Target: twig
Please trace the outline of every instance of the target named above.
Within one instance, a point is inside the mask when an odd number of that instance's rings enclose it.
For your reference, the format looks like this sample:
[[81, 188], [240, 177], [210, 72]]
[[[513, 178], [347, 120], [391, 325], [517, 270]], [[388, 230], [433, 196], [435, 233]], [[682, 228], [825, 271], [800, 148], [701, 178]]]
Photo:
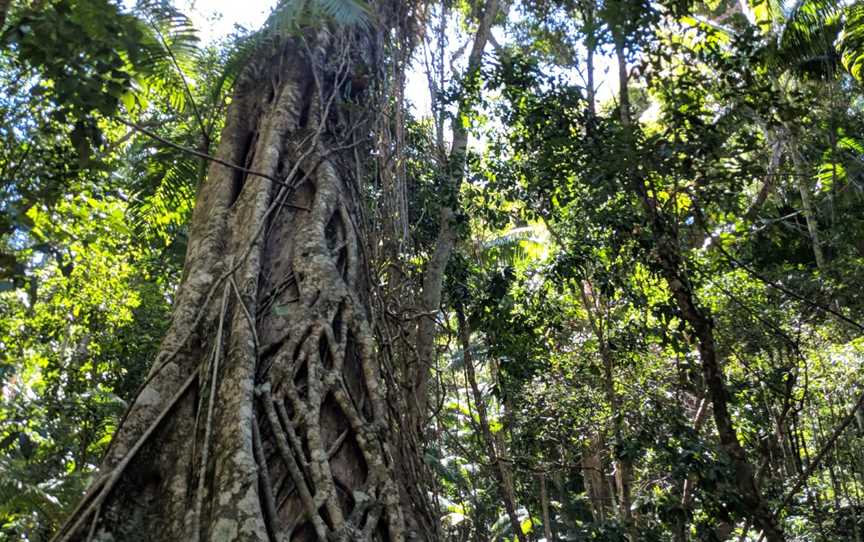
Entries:
[[91, 542], [96, 531], [97, 526], [101, 511], [101, 502], [99, 502], [94, 513], [90, 528], [85, 542]]
[[[722, 243], [717, 242], [710, 245], [714, 247], [734, 266], [739, 267], [759, 281], [812, 307], [832, 315], [856, 328], [860, 331], [864, 331], [864, 326], [839, 312], [807, 298], [785, 287], [780, 285], [765, 277], [749, 266], [731, 255], [722, 245]], [[714, 239], [708, 228], [704, 216], [698, 206], [694, 206], [695, 213], [698, 224], [708, 237]], [[694, 194], [690, 193], [691, 198], [695, 203], [697, 199]]]
[[229, 278], [230, 284], [233, 288], [248, 324], [252, 335], [256, 357], [258, 356], [259, 350], [259, 341], [256, 329], [256, 321], [251, 314], [243, 299], [238, 286], [232, 274]]
[[767, 285], [800, 301], [812, 307], [832, 315], [856, 328], [860, 331], [864, 331], [864, 326], [839, 312], [807, 298], [774, 282], [763, 276], [753, 269], [734, 257], [725, 250], [719, 242], [713, 245], [732, 263], [736, 266], [741, 268], [753, 277]]
[[280, 185], [286, 184], [285, 182], [277, 178], [267, 174], [249, 169], [226, 161], [213, 156], [206, 153], [189, 148], [176, 143], [162, 137], [142, 126], [119, 117], [115, 117], [115, 120], [165, 145], [200, 158], [204, 159], [247, 174], [256, 176], [267, 179]]
[[278, 513], [266, 459], [257, 420], [253, 417], [252, 429], [253, 435], [253, 454], [258, 464], [259, 478], [259, 482], [262, 492], [264, 509], [268, 520], [268, 531], [275, 531], [277, 526], [278, 518]]

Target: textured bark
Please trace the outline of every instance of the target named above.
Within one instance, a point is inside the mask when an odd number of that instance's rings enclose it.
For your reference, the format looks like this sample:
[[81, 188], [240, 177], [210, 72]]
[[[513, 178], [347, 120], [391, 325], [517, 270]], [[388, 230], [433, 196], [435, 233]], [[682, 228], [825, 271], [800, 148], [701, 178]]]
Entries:
[[[603, 363], [604, 377], [604, 394], [610, 407], [612, 419], [612, 433], [614, 440], [613, 449], [619, 449], [624, 445], [623, 434], [623, 413], [620, 406], [620, 399], [615, 389], [614, 382], [614, 357], [607, 338], [604, 323], [604, 312], [601, 308], [601, 302], [597, 297], [589, 281], [585, 280], [581, 286], [580, 295], [591, 328], [598, 342], [600, 356]], [[628, 537], [632, 542], [637, 539], [636, 527], [631, 509], [632, 505], [631, 498], [632, 466], [630, 461], [622, 458], [613, 453], [613, 458], [615, 485], [618, 499], [618, 516], [628, 533]]]
[[608, 505], [612, 503], [611, 488], [606, 482], [606, 476], [601, 453], [604, 445], [601, 433], [596, 433], [582, 451], [581, 464], [586, 491], [591, 507], [594, 521], [602, 522], [606, 520], [606, 510]]
[[115, 436], [96, 482], [55, 540], [239, 541], [376, 540], [433, 539], [435, 535], [419, 483], [402, 464], [418, 460], [394, 431], [389, 389], [376, 327], [360, 181], [371, 142], [362, 139], [373, 124], [361, 101], [371, 99], [345, 85], [361, 66], [374, 74], [377, 60], [373, 30], [319, 30], [316, 34], [266, 41], [239, 81], [216, 157], [245, 168], [246, 172], [214, 162], [197, 198], [184, 272], [172, 324], [149, 376]]

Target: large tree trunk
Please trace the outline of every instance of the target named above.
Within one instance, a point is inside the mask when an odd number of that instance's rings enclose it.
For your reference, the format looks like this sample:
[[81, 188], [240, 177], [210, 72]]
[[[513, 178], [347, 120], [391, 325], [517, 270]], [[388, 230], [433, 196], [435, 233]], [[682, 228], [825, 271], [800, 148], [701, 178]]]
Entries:
[[421, 484], [409, 474], [419, 461], [394, 432], [397, 395], [386, 386], [388, 369], [378, 347], [367, 235], [360, 184], [369, 147], [371, 89], [357, 88], [356, 73], [378, 74], [377, 36], [367, 29], [325, 29], [288, 39], [265, 41], [238, 84], [220, 144], [217, 158], [240, 168], [214, 163], [197, 197], [184, 273], [172, 325], [149, 377], [116, 434], [97, 480], [56, 540], [238, 541], [377, 540], [431, 539], [436, 537]]
[[594, 521], [603, 523], [607, 518], [606, 508], [612, 502], [611, 487], [607, 482], [606, 469], [604, 468], [602, 451], [605, 445], [602, 433], [598, 431], [592, 435], [586, 446], [582, 448], [581, 462], [583, 477]]

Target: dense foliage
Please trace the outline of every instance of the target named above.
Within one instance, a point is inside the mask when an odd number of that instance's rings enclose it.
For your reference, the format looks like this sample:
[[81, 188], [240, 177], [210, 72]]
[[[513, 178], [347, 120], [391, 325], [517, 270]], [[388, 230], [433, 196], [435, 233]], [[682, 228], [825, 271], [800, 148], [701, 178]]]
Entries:
[[[430, 257], [440, 208], [455, 205], [460, 227], [444, 286], [423, 456], [436, 479], [432, 492], [447, 540], [757, 540], [774, 520], [786, 541], [864, 540], [864, 5], [830, 0], [664, 1], [522, 0], [497, 13], [494, 42], [479, 74], [461, 75], [465, 44], [482, 15], [483, 2], [429, 2], [414, 54], [415, 75], [429, 81], [433, 111], [404, 115], [404, 153], [411, 229], [402, 246], [406, 274], [418, 275]], [[47, 540], [87, 486], [126, 405], [145, 376], [169, 319], [173, 291], [179, 279], [193, 197], [217, 138], [234, 78], [254, 42], [267, 34], [236, 35], [209, 46], [199, 43], [189, 20], [167, 2], [116, 3], [109, 0], [49, 0], [13, 2], [2, 31], [0, 71], [0, 540]], [[367, 24], [362, 1], [283, 2], [268, 23], [270, 31], [329, 17], [341, 24]], [[446, 120], [474, 135], [460, 194], [447, 193]]]

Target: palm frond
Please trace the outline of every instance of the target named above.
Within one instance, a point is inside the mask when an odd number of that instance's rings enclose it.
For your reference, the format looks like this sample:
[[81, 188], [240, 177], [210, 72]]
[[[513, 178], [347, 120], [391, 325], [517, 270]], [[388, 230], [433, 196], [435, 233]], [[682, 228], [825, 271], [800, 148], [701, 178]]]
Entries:
[[182, 112], [191, 104], [190, 87], [194, 85], [189, 76], [202, 56], [199, 37], [191, 19], [164, 1], [156, 0], [141, 0], [136, 5], [134, 11], [141, 20], [142, 42], [139, 48], [130, 59], [140, 88], [158, 93], [167, 97], [170, 104], [176, 111]]
[[245, 70], [255, 69], [257, 64], [250, 61], [257, 57], [268, 57], [259, 53], [277, 47], [287, 39], [298, 34], [302, 29], [320, 24], [324, 21], [331, 21], [340, 26], [365, 25], [370, 21], [370, 8], [363, 0], [282, 0], [274, 9], [261, 29], [248, 35], [236, 36], [226, 47], [224, 71], [212, 89], [211, 103], [218, 103], [218, 94], [226, 92]]
[[218, 76], [209, 89], [210, 95], [208, 99], [211, 106], [220, 103], [221, 97], [229, 92], [237, 80], [249, 64], [249, 60], [254, 57], [255, 53], [263, 43], [259, 32], [254, 34], [234, 37], [225, 45], [222, 55], [224, 59]]
[[164, 246], [170, 245], [187, 222], [191, 213], [194, 194], [200, 176], [200, 164], [198, 159], [169, 148], [161, 148], [149, 157], [146, 171], [134, 181], [133, 192], [127, 211], [132, 226], [141, 238], [161, 241]]
[[783, 21], [785, 17], [784, 2], [781, 0], [750, 0], [750, 7], [755, 18], [755, 22], [764, 32], [770, 29]]
[[838, 40], [838, 45], [843, 65], [857, 81], [864, 83], [864, 4], [857, 3], [845, 9], [843, 28]]
[[544, 252], [547, 244], [547, 232], [541, 224], [514, 228], [503, 233], [479, 242], [479, 255], [484, 264], [491, 265], [498, 265], [513, 266], [538, 256]]
[[337, 24], [344, 25], [364, 24], [368, 22], [369, 10], [368, 5], [359, 0], [317, 0], [322, 12], [333, 19]]
[[289, 34], [305, 27], [320, 24], [322, 20], [329, 20], [340, 26], [365, 25], [370, 22], [370, 10], [368, 4], [361, 0], [284, 0], [277, 5], [267, 25]]
[[840, 68], [840, 58], [835, 48], [835, 43], [841, 29], [841, 9], [834, 0], [799, 0], [788, 11], [779, 31], [777, 45], [781, 62], [800, 74], [818, 77], [833, 77]]

